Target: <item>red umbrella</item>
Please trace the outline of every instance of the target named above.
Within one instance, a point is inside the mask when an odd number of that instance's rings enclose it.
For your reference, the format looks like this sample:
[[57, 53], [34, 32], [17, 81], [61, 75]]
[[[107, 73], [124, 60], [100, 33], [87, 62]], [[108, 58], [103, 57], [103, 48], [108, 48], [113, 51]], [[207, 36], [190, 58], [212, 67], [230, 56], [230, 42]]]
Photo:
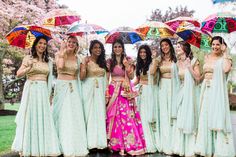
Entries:
[[212, 37], [208, 34], [202, 32], [199, 28], [195, 27], [194, 26], [193, 24], [186, 22], [179, 26], [177, 30], [176, 29], [176, 34], [180, 37], [185, 41], [192, 45], [202, 49], [206, 49], [207, 50], [211, 48], [210, 44], [211, 38]]
[[23, 48], [29, 48], [31, 47], [33, 43], [36, 38], [36, 37], [41, 36], [46, 36], [47, 40], [53, 39], [52, 38], [51, 31], [45, 28], [38, 26], [30, 25], [26, 25], [24, 26], [18, 26], [13, 29], [6, 35], [6, 39], [8, 40], [9, 44], [15, 46]]
[[80, 16], [75, 12], [73, 11], [71, 11], [67, 9], [55, 9], [51, 11], [47, 13], [47, 14], [43, 20], [43, 25], [46, 26], [60, 26], [69, 25], [77, 21], [81, 20]]
[[198, 22], [199, 21], [191, 17], [179, 17], [177, 18], [176, 18], [166, 22], [164, 22], [172, 28], [172, 29], [176, 31], [181, 24], [182, 26], [182, 23], [186, 22], [191, 23], [196, 27], [200, 27], [200, 23]]

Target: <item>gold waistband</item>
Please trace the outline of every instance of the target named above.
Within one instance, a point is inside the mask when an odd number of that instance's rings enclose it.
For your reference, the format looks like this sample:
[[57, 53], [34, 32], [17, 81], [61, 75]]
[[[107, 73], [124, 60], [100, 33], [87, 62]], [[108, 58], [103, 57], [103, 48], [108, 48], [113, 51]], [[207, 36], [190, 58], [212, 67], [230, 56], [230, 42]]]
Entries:
[[118, 82], [122, 82], [126, 79], [123, 77], [112, 77], [112, 81]]
[[68, 74], [63, 74], [65, 73], [61, 74], [62, 73], [58, 74], [57, 79], [62, 80], [76, 80], [77, 78], [77, 76]]
[[40, 81], [47, 81], [47, 77], [46, 79], [45, 75], [36, 75], [32, 76], [28, 76], [27, 79], [33, 81], [37, 80]]
[[162, 75], [161, 73], [161, 78], [166, 78], [170, 79], [171, 77], [171, 73], [163, 73]]

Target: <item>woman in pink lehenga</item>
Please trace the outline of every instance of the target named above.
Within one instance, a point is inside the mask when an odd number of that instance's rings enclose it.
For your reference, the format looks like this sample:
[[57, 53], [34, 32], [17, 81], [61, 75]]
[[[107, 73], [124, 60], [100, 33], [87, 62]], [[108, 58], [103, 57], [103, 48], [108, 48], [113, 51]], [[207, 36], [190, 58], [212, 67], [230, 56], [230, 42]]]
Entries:
[[107, 131], [109, 143], [109, 148], [114, 151], [119, 151], [120, 155], [125, 155], [125, 153], [132, 155], [139, 155], [145, 153], [145, 145], [144, 136], [139, 113], [136, 109], [135, 99], [134, 99], [137, 94], [132, 89], [130, 85], [130, 79], [132, 79], [134, 74], [134, 68], [131, 61], [125, 54], [124, 47], [124, 43], [119, 39], [112, 43], [112, 50], [111, 59], [108, 60], [108, 65], [111, 76], [111, 82], [106, 93], [107, 107]]

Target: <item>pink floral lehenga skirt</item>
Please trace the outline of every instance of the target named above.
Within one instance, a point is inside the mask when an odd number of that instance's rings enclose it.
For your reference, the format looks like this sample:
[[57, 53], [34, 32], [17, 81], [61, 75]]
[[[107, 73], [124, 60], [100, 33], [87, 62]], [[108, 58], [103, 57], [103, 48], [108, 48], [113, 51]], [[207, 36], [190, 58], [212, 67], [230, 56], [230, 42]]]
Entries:
[[137, 155], [144, 154], [145, 152], [145, 143], [143, 131], [139, 112], [137, 111], [135, 103], [135, 99], [128, 99], [124, 96], [122, 96], [124, 92], [124, 88], [122, 86], [122, 82], [117, 82], [113, 81], [109, 86], [109, 95], [111, 96], [107, 107], [107, 117], [106, 121], [107, 125], [107, 133], [109, 142], [109, 146], [111, 150], [125, 152], [131, 155]]

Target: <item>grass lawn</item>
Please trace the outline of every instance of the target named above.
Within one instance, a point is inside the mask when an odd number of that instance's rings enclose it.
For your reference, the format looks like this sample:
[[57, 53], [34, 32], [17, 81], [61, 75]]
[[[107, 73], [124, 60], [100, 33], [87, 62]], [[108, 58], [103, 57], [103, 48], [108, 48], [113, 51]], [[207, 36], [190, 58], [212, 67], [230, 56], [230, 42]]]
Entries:
[[[15, 130], [16, 126], [14, 122], [15, 118], [15, 116], [0, 116], [0, 157], [3, 154], [10, 152], [11, 152], [11, 145], [13, 141], [15, 133]], [[5, 109], [8, 110], [18, 110], [19, 106], [19, 104], [13, 104], [15, 105], [7, 104], [6, 103]]]

